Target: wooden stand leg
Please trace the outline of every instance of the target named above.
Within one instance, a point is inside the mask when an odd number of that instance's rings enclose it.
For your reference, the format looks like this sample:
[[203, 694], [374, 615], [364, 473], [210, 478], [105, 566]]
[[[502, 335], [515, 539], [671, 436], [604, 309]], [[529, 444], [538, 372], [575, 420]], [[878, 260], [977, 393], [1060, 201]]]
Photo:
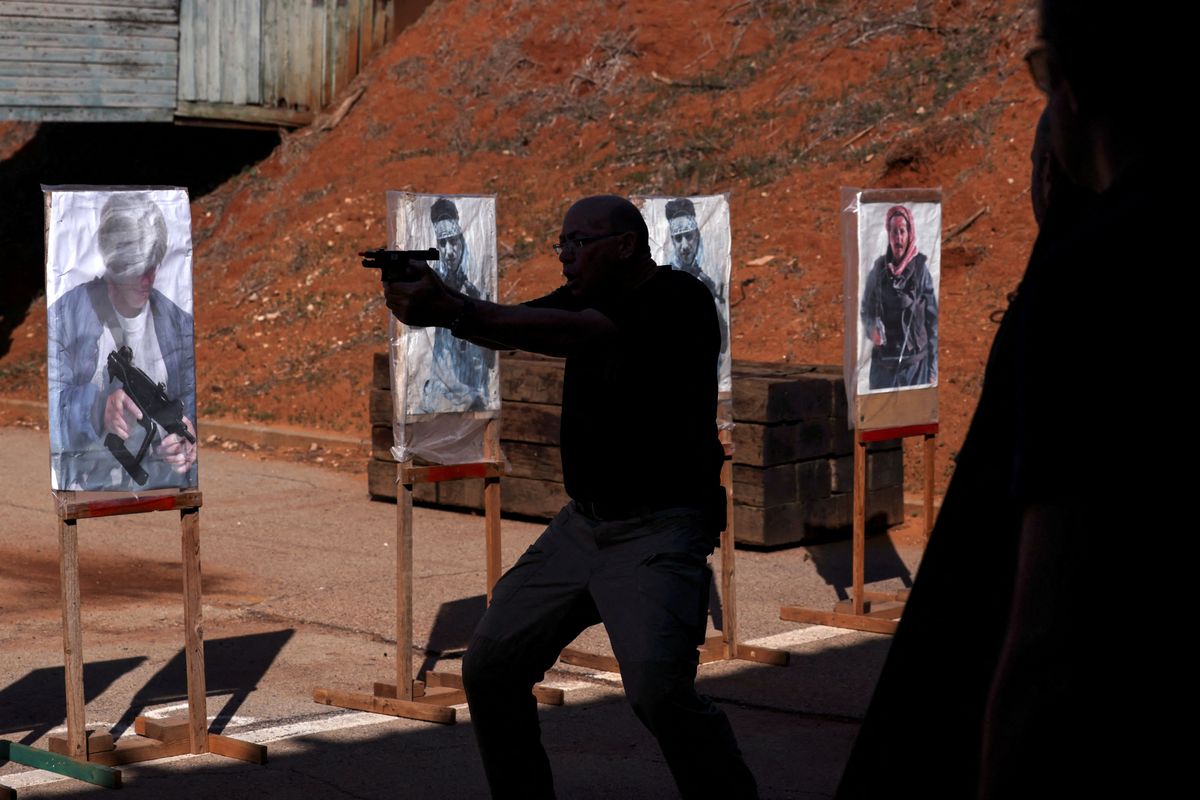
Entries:
[[852, 597], [854, 614], [863, 614], [865, 609], [864, 589], [865, 573], [865, 533], [867, 460], [866, 443], [856, 434], [854, 457], [853, 537], [852, 550]]
[[181, 510], [184, 608], [185, 650], [187, 677], [189, 734], [191, 753], [195, 754], [207, 752], [208, 748], [206, 703], [206, 684], [204, 654], [199, 527], [199, 510], [194, 508]]
[[78, 538], [76, 521], [72, 519], [59, 519], [60, 571], [62, 599], [64, 666], [67, 713], [67, 755], [75, 758], [86, 759], [85, 699], [83, 675], [81, 608], [78, 556]]
[[413, 697], [412, 645], [413, 639], [412, 592], [413, 559], [412, 544], [412, 485], [401, 482], [398, 486], [397, 499], [396, 581], [397, 601], [396, 672], [397, 699], [411, 701]]
[[[208, 733], [207, 726], [198, 510], [203, 502], [199, 490], [186, 490], [169, 493], [79, 499], [74, 492], [55, 492], [58, 505], [63, 612], [64, 659], [67, 705], [67, 737], [50, 736], [47, 752], [12, 743], [7, 751], [15, 761], [104, 786], [120, 786], [120, 772], [108, 767], [181, 755], [211, 752], [261, 763], [266, 761], [266, 747]], [[114, 741], [109, 732], [85, 729], [77, 528], [78, 519], [172, 510], [180, 511], [188, 714], [169, 722], [138, 717], [133, 726], [138, 736]], [[0, 741], [0, 757], [9, 743]]]
[[935, 473], [934, 465], [936, 448], [935, 447], [935, 434], [927, 433], [924, 438], [924, 452], [923, 456], [924, 464], [924, 527], [925, 539], [927, 543], [931, 533], [934, 519], [933, 512], [934, 479]]
[[721, 573], [720, 586], [724, 615], [724, 628], [722, 632], [724, 641], [724, 658], [735, 658], [737, 653], [737, 608], [734, 579], [735, 567], [735, 546], [733, 525], [732, 472], [732, 461], [726, 458], [722, 467], [722, 484], [726, 489], [726, 525], [720, 536], [721, 564]]
[[498, 478], [486, 478], [484, 487], [486, 568], [486, 594], [488, 605], [491, 601], [493, 590], [501, 575], [501, 520], [500, 497], [500, 482]]
[[907, 590], [893, 592], [865, 591], [865, 558], [867, 458], [867, 446], [869, 442], [923, 435], [925, 444], [923, 456], [925, 479], [924, 489], [925, 537], [927, 542], [933, 519], [934, 445], [938, 424], [932, 424], [855, 432], [854, 457], [852, 570], [852, 596], [850, 600], [839, 602], [832, 612], [793, 606], [780, 608], [780, 619], [880, 633], [895, 633], [908, 596]]

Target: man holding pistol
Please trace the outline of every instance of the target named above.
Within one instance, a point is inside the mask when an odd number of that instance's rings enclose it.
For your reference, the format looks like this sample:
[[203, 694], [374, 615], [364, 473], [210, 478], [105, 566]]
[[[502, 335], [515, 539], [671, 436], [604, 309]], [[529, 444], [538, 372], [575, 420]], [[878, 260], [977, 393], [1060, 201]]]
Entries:
[[650, 256], [647, 228], [637, 208], [624, 198], [607, 195], [584, 198], [568, 210], [556, 246], [566, 283], [549, 295], [520, 305], [495, 305], [449, 289], [426, 264], [413, 261], [404, 281], [385, 284], [386, 303], [398, 319], [410, 325], [447, 327], [455, 336], [492, 349], [513, 348], [566, 358], [561, 427], [562, 474], [571, 501], [500, 581], [464, 659], [463, 673], [472, 719], [491, 790], [496, 797], [553, 798], [552, 773], [542, 744], [532, 687], [583, 629], [603, 621], [620, 665], [626, 694], [637, 716], [656, 737], [683, 797], [756, 797], [755, 784], [724, 713], [694, 690], [698, 648], [704, 637], [711, 576], [706, 562], [724, 525], [725, 494], [718, 480], [723, 456], [716, 429], [716, 362], [722, 341], [710, 291], [692, 275], [655, 264]]

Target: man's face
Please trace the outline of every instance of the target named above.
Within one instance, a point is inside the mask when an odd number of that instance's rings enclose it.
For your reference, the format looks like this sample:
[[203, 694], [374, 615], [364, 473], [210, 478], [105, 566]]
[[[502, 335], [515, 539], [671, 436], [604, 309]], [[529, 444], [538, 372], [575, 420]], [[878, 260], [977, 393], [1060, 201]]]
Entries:
[[[617, 268], [620, 257], [619, 249], [624, 235], [613, 235], [610, 223], [600, 208], [590, 206], [587, 201], [581, 201], [571, 207], [565, 216], [559, 240], [565, 247], [559, 257], [568, 289], [577, 297], [596, 298], [603, 296], [610, 291], [618, 272]], [[583, 246], [576, 246], [571, 243], [581, 239], [588, 241]]]
[[121, 310], [125, 311], [127, 316], [132, 315], [128, 312], [138, 313], [145, 306], [149, 299], [156, 275], [157, 267], [147, 270], [139, 276], [124, 277], [108, 276], [107, 281], [111, 288], [111, 294], [114, 304]]
[[449, 272], [457, 272], [460, 268], [465, 248], [465, 241], [462, 234], [437, 239], [437, 247], [441, 260]]
[[700, 243], [700, 234], [698, 229], [672, 234], [672, 237], [677, 257], [677, 263], [680, 268], [694, 268]]
[[903, 257], [907, 250], [909, 242], [909, 232], [907, 220], [902, 216], [898, 215], [893, 217], [888, 230], [890, 247], [894, 258], [899, 259]]

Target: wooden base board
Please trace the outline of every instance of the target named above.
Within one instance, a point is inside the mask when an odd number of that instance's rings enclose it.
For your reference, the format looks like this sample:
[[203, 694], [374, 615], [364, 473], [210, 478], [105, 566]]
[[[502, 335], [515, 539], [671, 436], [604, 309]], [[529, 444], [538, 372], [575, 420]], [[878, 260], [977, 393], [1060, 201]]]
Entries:
[[825, 611], [795, 607], [781, 607], [780, 618], [784, 620], [808, 623], [883, 634], [894, 634], [898, 624], [897, 619], [864, 614], [844, 613], [837, 611]]
[[[435, 687], [462, 691], [464, 688], [461, 674], [455, 673], [426, 672], [426, 683], [428, 687]], [[564, 692], [560, 689], [548, 687], [537, 684], [532, 688], [532, 694], [537, 702], [546, 705], [553, 705], [560, 706], [564, 704]]]
[[[708, 637], [703, 645], [699, 648], [701, 665], [731, 659], [744, 660], [776, 666], [786, 666], [789, 662], [789, 653], [769, 648], [735, 644], [732, 653], [720, 634]], [[567, 648], [562, 651], [559, 658], [565, 663], [608, 672], [621, 672], [616, 657], [591, 653], [573, 648]]]
[[[96, 729], [86, 731], [85, 746], [88, 754], [111, 751], [115, 746], [113, 738], [108, 732]], [[48, 740], [48, 750], [53, 753], [64, 755], [69, 755], [69, 747], [65, 736], [50, 736]]]
[[[96, 764], [115, 766], [192, 753], [189, 722], [186, 716], [157, 719], [140, 716], [135, 719], [134, 730], [138, 737], [114, 741], [109, 733], [101, 731], [89, 731], [87, 741], [88, 748], [87, 761]], [[267, 760], [267, 748], [263, 745], [247, 742], [219, 734], [207, 733], [204, 745], [200, 751], [257, 764], [264, 764]], [[49, 752], [65, 755], [68, 751], [66, 737], [49, 737]]]
[[739, 643], [735, 645], [735, 650], [732, 658], [775, 666], [787, 666], [790, 662], [790, 654], [786, 651], [769, 648], [748, 645]]
[[318, 688], [313, 690], [313, 700], [318, 703], [357, 710], [442, 724], [454, 724], [456, 717], [455, 708], [435, 705], [417, 700], [406, 700]]

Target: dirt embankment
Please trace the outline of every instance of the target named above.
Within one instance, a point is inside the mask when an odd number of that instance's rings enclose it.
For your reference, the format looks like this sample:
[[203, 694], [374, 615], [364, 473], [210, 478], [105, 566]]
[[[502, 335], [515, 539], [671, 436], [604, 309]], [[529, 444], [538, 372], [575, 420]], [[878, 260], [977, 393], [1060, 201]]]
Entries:
[[[396, 40], [350, 88], [362, 96], [331, 130], [327, 118], [287, 136], [268, 158], [193, 203], [199, 403], [202, 416], [297, 424], [357, 434], [365, 431], [371, 354], [384, 346], [385, 315], [375, 278], [358, 266], [355, 251], [385, 242], [384, 193], [387, 189], [497, 194], [502, 299], [523, 300], [556, 286], [561, 271], [550, 250], [565, 206], [582, 195], [599, 192], [641, 194], [731, 193], [735, 256], [731, 302], [734, 358], [797, 363], [841, 363], [842, 313], [838, 191], [840, 186], [941, 186], [947, 233], [973, 217], [976, 221], [944, 244], [941, 295], [941, 461], [945, 479], [976, 402], [996, 314], [1018, 281], [1035, 232], [1028, 199], [1029, 151], [1040, 102], [1020, 58], [1034, 36], [1035, 16], [1024, 0], [985, 2], [790, 2], [711, 0], [675, 4], [586, 0], [497, 3], [442, 0]], [[44, 395], [45, 309], [40, 297], [13, 335], [11, 350], [0, 359], [0, 394], [35, 399]]]

